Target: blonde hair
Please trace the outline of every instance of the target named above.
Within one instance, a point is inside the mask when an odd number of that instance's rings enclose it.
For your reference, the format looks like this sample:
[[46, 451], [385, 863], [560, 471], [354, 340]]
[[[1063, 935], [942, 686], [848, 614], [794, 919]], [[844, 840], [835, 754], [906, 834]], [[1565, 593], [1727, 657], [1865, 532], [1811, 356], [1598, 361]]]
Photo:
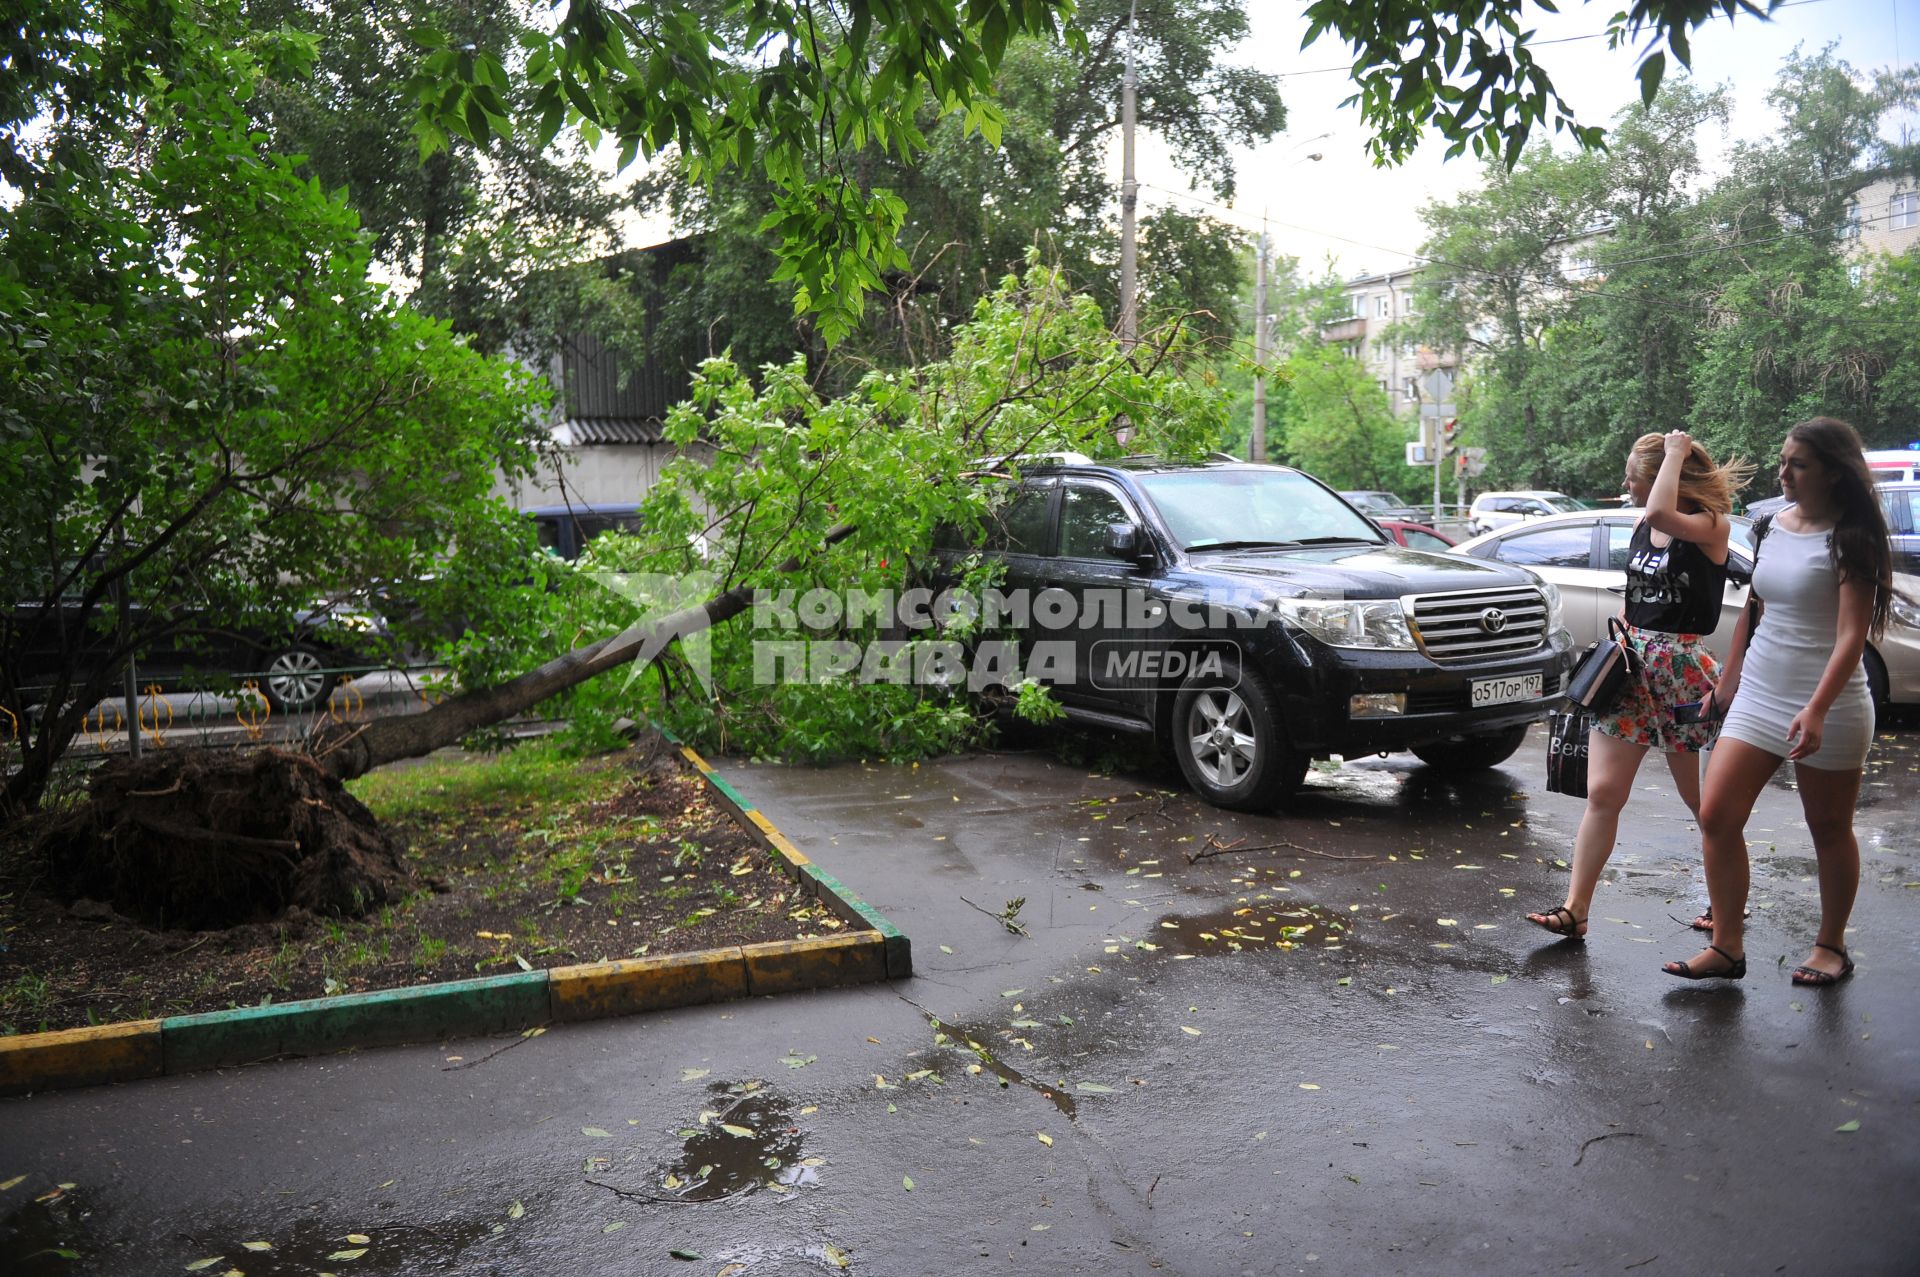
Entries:
[[[1753, 465], [1737, 457], [1722, 465], [1716, 465], [1711, 456], [1698, 441], [1692, 441], [1682, 467], [1678, 498], [1725, 518], [1731, 513], [1734, 494], [1746, 485], [1756, 471]], [[1631, 449], [1629, 465], [1636, 476], [1643, 476], [1650, 482], [1657, 476], [1665, 458], [1665, 434], [1647, 433], [1638, 438]]]

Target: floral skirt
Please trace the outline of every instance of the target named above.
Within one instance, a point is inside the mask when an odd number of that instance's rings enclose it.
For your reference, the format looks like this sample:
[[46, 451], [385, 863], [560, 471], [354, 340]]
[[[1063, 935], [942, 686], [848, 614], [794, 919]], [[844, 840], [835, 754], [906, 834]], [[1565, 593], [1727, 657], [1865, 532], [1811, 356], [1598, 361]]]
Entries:
[[1718, 664], [1705, 645], [1705, 636], [1675, 634], [1627, 627], [1630, 639], [1643, 660], [1641, 676], [1630, 680], [1611, 711], [1594, 717], [1593, 727], [1606, 735], [1666, 752], [1698, 753], [1711, 745], [1718, 731], [1718, 722], [1675, 723], [1673, 706], [1705, 699], [1720, 674]]

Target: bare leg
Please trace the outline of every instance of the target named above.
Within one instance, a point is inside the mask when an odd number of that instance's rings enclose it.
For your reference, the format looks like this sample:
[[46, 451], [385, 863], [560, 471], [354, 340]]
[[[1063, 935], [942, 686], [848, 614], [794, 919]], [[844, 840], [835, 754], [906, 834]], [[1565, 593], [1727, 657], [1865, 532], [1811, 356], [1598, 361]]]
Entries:
[[1632, 783], [1648, 747], [1592, 731], [1589, 736], [1588, 791], [1586, 807], [1576, 836], [1569, 887], [1564, 906], [1580, 924], [1568, 923], [1564, 914], [1528, 914], [1529, 920], [1562, 934], [1584, 935], [1594, 890], [1615, 844], [1620, 813], [1630, 795]]
[[1676, 751], [1664, 754], [1669, 771], [1681, 798], [1697, 822], [1699, 815], [1702, 792], [1702, 754]]
[[1700, 817], [1705, 868], [1714, 920], [1712, 948], [1691, 957], [1686, 964], [1693, 971], [1710, 973], [1727, 968], [1729, 960], [1744, 957], [1744, 912], [1750, 885], [1750, 869], [1744, 835], [1745, 824], [1762, 789], [1782, 761], [1779, 757], [1739, 740], [1722, 740], [1712, 751], [1704, 783]]
[[1862, 771], [1828, 771], [1797, 764], [1796, 772], [1804, 813], [1809, 826], [1818, 863], [1818, 880], [1821, 902], [1821, 921], [1817, 942], [1843, 952], [1814, 947], [1803, 966], [1837, 976], [1843, 968], [1846, 927], [1857, 892], [1860, 870], [1859, 850], [1853, 824]]
[[[1673, 751], [1664, 755], [1670, 773], [1680, 796], [1697, 823], [1699, 819], [1702, 789], [1702, 774], [1707, 754]], [[1711, 918], [1703, 913], [1693, 924], [1695, 930], [1711, 930]]]

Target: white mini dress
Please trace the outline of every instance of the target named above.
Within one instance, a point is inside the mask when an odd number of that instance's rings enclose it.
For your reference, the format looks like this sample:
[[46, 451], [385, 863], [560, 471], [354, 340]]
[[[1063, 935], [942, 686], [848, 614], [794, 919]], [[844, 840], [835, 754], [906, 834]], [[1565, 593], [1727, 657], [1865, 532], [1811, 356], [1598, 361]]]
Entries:
[[[1798, 533], [1782, 527], [1776, 517], [1764, 538], [1754, 573], [1753, 588], [1763, 601], [1763, 614], [1742, 663], [1739, 688], [1718, 736], [1722, 739], [1736, 739], [1783, 758], [1791, 751], [1787, 733], [1793, 719], [1807, 706], [1825, 671], [1835, 645], [1839, 611], [1839, 582], [1830, 558], [1830, 532]], [[1848, 771], [1863, 768], [1875, 729], [1874, 712], [1863, 668], [1858, 666], [1825, 717], [1821, 749], [1798, 763], [1821, 770]]]

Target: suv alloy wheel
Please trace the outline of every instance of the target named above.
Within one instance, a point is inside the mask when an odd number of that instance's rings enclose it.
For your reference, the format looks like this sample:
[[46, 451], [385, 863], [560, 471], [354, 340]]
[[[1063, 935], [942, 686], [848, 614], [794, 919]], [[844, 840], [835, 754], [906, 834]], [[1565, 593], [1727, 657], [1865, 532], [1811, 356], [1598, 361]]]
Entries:
[[267, 662], [261, 688], [273, 710], [283, 713], [302, 713], [316, 708], [324, 703], [338, 677], [326, 671], [329, 663], [326, 653], [308, 644], [294, 643], [275, 652]]
[[1272, 809], [1298, 786], [1305, 774], [1308, 758], [1286, 744], [1278, 727], [1276, 699], [1258, 674], [1229, 661], [1221, 672], [1196, 674], [1185, 681], [1174, 703], [1172, 738], [1178, 761], [1189, 783], [1211, 804], [1235, 810], [1262, 811]]

